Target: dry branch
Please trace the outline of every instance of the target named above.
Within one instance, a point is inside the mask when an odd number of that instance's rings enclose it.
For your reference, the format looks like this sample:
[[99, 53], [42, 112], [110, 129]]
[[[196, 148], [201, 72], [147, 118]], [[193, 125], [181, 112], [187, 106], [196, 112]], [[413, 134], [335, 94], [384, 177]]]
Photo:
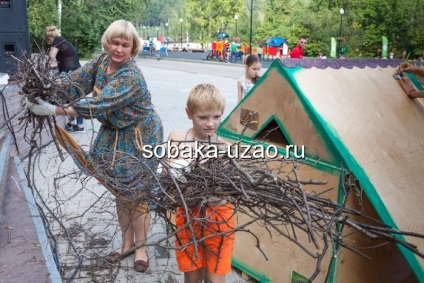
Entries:
[[[171, 168], [164, 162], [165, 171], [177, 170], [184, 175], [183, 182], [175, 180], [171, 174], [162, 174], [160, 186], [166, 189], [167, 195], [163, 195], [159, 200], [155, 200], [160, 207], [174, 212], [177, 207], [204, 207], [210, 202], [214, 204], [219, 200], [233, 204], [237, 213], [248, 215], [251, 221], [228, 232], [247, 231], [249, 225], [254, 222], [258, 223], [266, 229], [286, 238], [303, 249], [305, 253], [317, 260], [316, 268], [309, 280], [314, 280], [321, 270], [320, 266], [325, 255], [330, 251], [336, 254], [339, 247], [345, 247], [352, 250], [356, 247], [348, 246], [343, 240], [342, 231], [337, 226], [346, 225], [374, 240], [379, 239], [400, 244], [419, 256], [424, 257], [423, 253], [414, 246], [394, 235], [400, 235], [424, 238], [424, 235], [398, 231], [377, 221], [372, 225], [359, 222], [350, 216], [359, 216], [368, 221], [371, 220], [360, 212], [346, 207], [347, 199], [351, 193], [358, 193], [345, 187], [345, 198], [340, 204], [308, 191], [302, 187], [309, 184], [325, 186], [325, 180], [302, 180], [298, 170], [302, 165], [299, 161], [282, 159], [277, 169], [270, 163], [276, 163], [275, 159], [261, 159], [243, 160], [231, 158], [224, 152], [216, 158], [197, 158], [185, 167], [179, 168]], [[298, 236], [299, 233], [304, 233], [314, 245], [314, 249], [302, 242]], [[211, 220], [192, 218], [187, 223], [199, 221], [207, 222]], [[202, 243], [205, 239], [193, 239], [196, 244]], [[332, 244], [333, 250], [328, 244]]]

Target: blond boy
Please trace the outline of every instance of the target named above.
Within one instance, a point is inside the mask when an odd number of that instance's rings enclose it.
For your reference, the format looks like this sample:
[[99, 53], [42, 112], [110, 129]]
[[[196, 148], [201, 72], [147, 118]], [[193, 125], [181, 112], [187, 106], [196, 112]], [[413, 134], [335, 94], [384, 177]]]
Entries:
[[[178, 230], [176, 244], [177, 248], [176, 255], [177, 261], [180, 271], [184, 272], [184, 283], [212, 282], [217, 283], [224, 283], [226, 274], [231, 271], [231, 259], [234, 243], [234, 234], [224, 232], [233, 230], [235, 226], [234, 210], [232, 205], [216, 199], [212, 202], [208, 202], [202, 207], [191, 207], [186, 212], [182, 206], [177, 209], [176, 218], [176, 225]], [[168, 139], [170, 143], [179, 147], [194, 146], [193, 141], [210, 141], [215, 143], [219, 142], [226, 143], [215, 134], [221, 120], [225, 106], [225, 100], [218, 88], [210, 84], [199, 84], [192, 89], [188, 98], [186, 110], [187, 116], [192, 122], [192, 128], [188, 130], [171, 132]], [[207, 238], [198, 245], [197, 255], [193, 244], [181, 249], [178, 248], [192, 241], [193, 237], [191, 230], [182, 228], [187, 222], [187, 215], [196, 220], [192, 224], [196, 240]], [[178, 157], [177, 160], [169, 160], [170, 167], [175, 163], [182, 165], [182, 157]], [[185, 156], [187, 165], [191, 160]], [[218, 233], [221, 235], [208, 237]]]

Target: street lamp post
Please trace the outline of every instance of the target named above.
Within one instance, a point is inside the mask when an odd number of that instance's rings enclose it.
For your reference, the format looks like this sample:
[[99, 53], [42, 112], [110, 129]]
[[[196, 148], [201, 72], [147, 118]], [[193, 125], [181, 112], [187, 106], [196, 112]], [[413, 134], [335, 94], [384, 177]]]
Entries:
[[158, 40], [159, 36], [159, 27], [156, 27], [157, 35], [156, 39], [157, 38]]
[[220, 31], [220, 35], [221, 34], [223, 41], [225, 37], [224, 38], [225, 34], [223, 21], [221, 21]]
[[143, 24], [144, 37], [145, 41], [147, 37], [146, 36], [146, 28]]
[[252, 54], [252, 33], [253, 17], [253, 0], [251, 0], [250, 15], [250, 29], [249, 46], [249, 54]]
[[340, 23], [339, 40], [338, 57], [339, 59], [341, 56], [341, 50], [342, 34], [342, 26], [343, 22], [342, 20], [344, 13], [345, 12], [343, 8], [340, 8]]
[[235, 21], [235, 34], [237, 37], [237, 26], [238, 16], [237, 13], [234, 17]]
[[182, 43], [183, 39], [183, 27], [182, 29], [183, 20], [181, 17], [180, 20], [181, 34], [180, 32], [181, 38], [180, 37], [181, 41], [181, 44], [180, 42], [181, 46], [181, 51], [182, 49], [182, 45], [183, 47]]
[[165, 38], [167, 45], [168, 48], [169, 38], [169, 24], [170, 23], [166, 22], [166, 40]]

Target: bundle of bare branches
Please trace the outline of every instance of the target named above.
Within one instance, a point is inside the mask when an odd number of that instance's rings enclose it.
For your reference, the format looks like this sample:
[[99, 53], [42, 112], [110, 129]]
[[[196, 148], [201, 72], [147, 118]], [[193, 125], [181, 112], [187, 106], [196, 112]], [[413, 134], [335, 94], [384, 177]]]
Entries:
[[[248, 216], [249, 221], [227, 232], [245, 231], [251, 233], [247, 227], [253, 223], [258, 223], [266, 229], [286, 238], [300, 247], [311, 257], [317, 260], [316, 271], [311, 275], [310, 281], [317, 277], [321, 269], [321, 262], [328, 251], [335, 252], [342, 246], [362, 256], [369, 258], [353, 246], [349, 246], [343, 239], [343, 231], [339, 227], [348, 226], [372, 239], [381, 239], [388, 242], [395, 242], [410, 250], [419, 256], [424, 257], [423, 253], [415, 246], [399, 238], [395, 235], [406, 235], [424, 239], [423, 235], [398, 230], [383, 224], [377, 220], [373, 220], [359, 211], [346, 207], [347, 198], [356, 192], [350, 193], [351, 185], [345, 184], [344, 200], [337, 202], [327, 199], [314, 192], [308, 192], [303, 186], [308, 185], [316, 185], [325, 186], [326, 182], [322, 180], [302, 180], [299, 174], [299, 169], [303, 164], [292, 159], [258, 159], [242, 160], [229, 157], [227, 153], [221, 153], [215, 158], [199, 158], [184, 166], [174, 167], [163, 164], [168, 171], [179, 171], [172, 174], [162, 174], [160, 185], [164, 192], [160, 200], [156, 200], [157, 204], [166, 209], [173, 211], [178, 207], [189, 209], [193, 207], [204, 207], [211, 203], [231, 203], [234, 207], [237, 214], [243, 214]], [[211, 222], [208, 218], [191, 217], [186, 215], [188, 225], [193, 225], [197, 222]], [[200, 245], [205, 239], [193, 237], [193, 243]], [[307, 235], [308, 242], [304, 243], [299, 237], [300, 234]], [[256, 246], [260, 249], [260, 243]]]
[[[21, 126], [25, 133], [24, 138], [31, 146], [28, 156], [30, 165], [34, 153], [40, 150], [43, 143], [41, 133], [44, 129], [48, 131], [55, 144], [61, 159], [64, 160], [62, 151], [55, 137], [54, 130], [56, 123], [55, 116], [37, 116], [24, 106], [26, 102], [35, 103], [40, 99], [47, 101], [53, 104], [65, 107], [67, 102], [64, 87], [58, 80], [56, 75], [57, 71], [53, 67], [55, 64], [45, 51], [39, 53], [31, 55], [24, 52], [20, 58], [14, 58], [17, 62], [17, 69], [12, 78], [15, 81], [19, 88], [18, 94], [22, 96], [22, 104], [24, 109], [24, 114], [18, 118]], [[32, 175], [27, 172], [29, 177]], [[31, 169], [28, 166], [28, 171]]]
[[[250, 232], [248, 226], [253, 223], [258, 223], [272, 233], [285, 237], [305, 251], [309, 256], [317, 260], [316, 271], [310, 276], [311, 281], [319, 274], [323, 258], [331, 250], [334, 254], [342, 246], [366, 257], [344, 241], [341, 227], [348, 226], [370, 238], [398, 243], [423, 258], [423, 253], [414, 246], [396, 235], [424, 238], [424, 235], [398, 230], [371, 219], [359, 211], [346, 207], [347, 199], [350, 195], [350, 186], [346, 185], [342, 200], [337, 202], [325, 198], [304, 188], [305, 185], [325, 186], [325, 180], [302, 180], [299, 173], [302, 163], [291, 159], [276, 159], [258, 158], [246, 160], [232, 157], [224, 150], [213, 157], [200, 155], [185, 166], [172, 167], [163, 160], [159, 160], [164, 168], [164, 172], [159, 177], [152, 171], [150, 178], [151, 187], [156, 189], [137, 192], [133, 199], [139, 198], [143, 202], [150, 201], [167, 211], [174, 212], [180, 207], [186, 208], [203, 207], [213, 204], [233, 204], [235, 214], [247, 215], [249, 221], [225, 233], [234, 233], [238, 231]], [[45, 53], [32, 57], [26, 56], [18, 60], [19, 67], [14, 79], [21, 87], [21, 96], [34, 103], [38, 97], [61, 107], [67, 107], [69, 103], [66, 98], [64, 86], [56, 81], [56, 77], [52, 75], [51, 60]], [[33, 146], [32, 151], [37, 149], [36, 140], [37, 134], [47, 127], [56, 144], [59, 154], [61, 150], [56, 141], [54, 132], [55, 116], [35, 116], [28, 109], [21, 119], [26, 132], [32, 133], [27, 139]], [[120, 192], [135, 187], [134, 183], [146, 176], [137, 175], [129, 182], [109, 178], [107, 172], [110, 164], [98, 165], [90, 171], [95, 177], [104, 180]], [[187, 213], [187, 225], [194, 225], [199, 222], [210, 222], [208, 218], [190, 217]], [[201, 245], [206, 239], [193, 236], [192, 244]], [[301, 233], [314, 245], [307, 245], [300, 238]], [[126, 157], [138, 162], [143, 162], [135, 157]], [[168, 238], [176, 235], [178, 231], [173, 231]], [[140, 243], [135, 249], [146, 243]], [[256, 246], [261, 250], [259, 242]], [[32, 131], [27, 130], [31, 125]], [[170, 225], [172, 221], [168, 219]]]
[[42, 53], [31, 55], [24, 53], [20, 59], [16, 58], [18, 65], [18, 71], [14, 74], [13, 79], [15, 81], [21, 86], [21, 90], [20, 94], [24, 96], [29, 102], [36, 102], [37, 97], [58, 105], [66, 104], [67, 99], [63, 94], [63, 87], [57, 80], [57, 76], [53, 74], [56, 72], [53, 67], [54, 63], [52, 59], [46, 54], [43, 51]]

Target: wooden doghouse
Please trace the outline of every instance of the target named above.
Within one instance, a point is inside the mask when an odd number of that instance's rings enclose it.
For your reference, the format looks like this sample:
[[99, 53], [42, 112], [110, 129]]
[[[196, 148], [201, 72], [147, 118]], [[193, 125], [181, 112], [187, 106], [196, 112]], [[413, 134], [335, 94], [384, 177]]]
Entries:
[[[244, 132], [241, 143], [250, 144], [276, 145], [281, 153], [286, 154], [289, 145], [304, 146], [304, 160], [306, 164], [299, 172], [302, 179], [318, 179], [327, 181], [325, 188], [310, 185], [306, 190], [318, 192], [325, 189], [334, 188], [321, 196], [339, 202], [342, 184], [350, 179], [357, 183], [358, 197], [350, 197], [348, 206], [399, 230], [424, 234], [424, 107], [420, 99], [411, 99], [407, 97], [393, 76], [400, 62], [394, 60], [282, 59], [275, 60], [268, 70], [251, 91], [222, 123], [218, 131], [219, 135], [229, 140], [238, 141], [244, 128], [242, 121], [244, 115], [250, 111], [256, 112], [255, 123]], [[343, 249], [337, 254], [328, 253], [321, 265], [322, 269], [315, 282], [424, 282], [424, 259], [397, 244], [374, 241], [345, 227], [343, 233], [345, 241], [361, 250], [369, 259], [365, 259], [349, 250]], [[252, 235], [241, 232], [236, 234], [236, 244], [232, 264], [261, 282], [298, 282], [291, 276], [297, 273], [309, 278], [316, 268], [316, 262], [299, 247], [283, 237], [274, 235], [257, 224], [248, 227], [259, 239], [268, 261], [255, 246], [256, 242]], [[420, 252], [424, 252], [424, 240], [407, 236], [397, 236], [417, 246]], [[249, 220], [239, 215], [238, 222], [242, 223]]]

